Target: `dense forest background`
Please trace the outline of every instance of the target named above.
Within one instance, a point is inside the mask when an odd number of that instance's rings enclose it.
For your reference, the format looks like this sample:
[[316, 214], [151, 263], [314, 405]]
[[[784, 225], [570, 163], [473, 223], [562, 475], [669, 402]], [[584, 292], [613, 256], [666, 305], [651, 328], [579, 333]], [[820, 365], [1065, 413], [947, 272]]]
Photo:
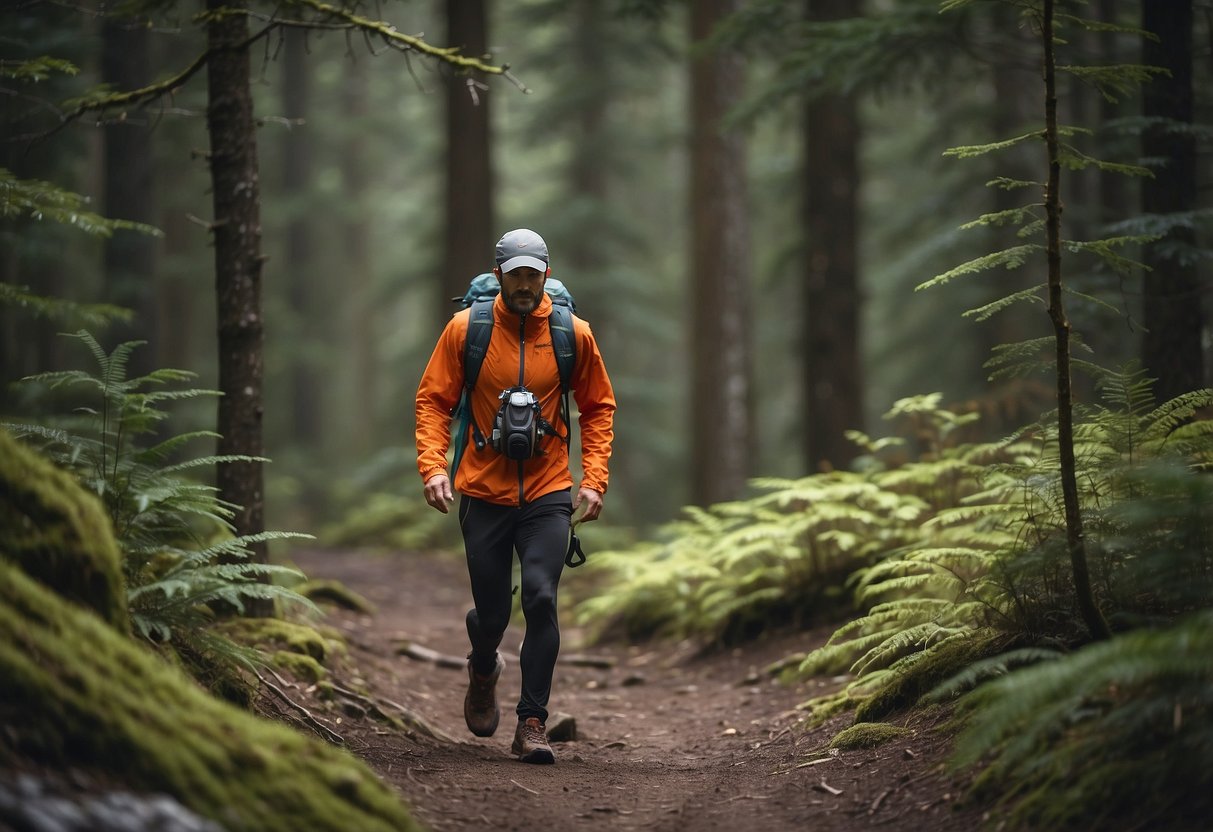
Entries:
[[[1048, 334], [1049, 319], [1034, 305], [977, 323], [960, 312], [1038, 282], [1043, 262], [927, 293], [913, 290], [928, 278], [1001, 245], [999, 227], [959, 230], [972, 217], [1006, 207], [1006, 192], [981, 186], [995, 175], [1030, 178], [1044, 151], [1031, 142], [1000, 156], [960, 162], [942, 151], [1036, 130], [1041, 119], [1039, 55], [1015, 4], [975, 4], [946, 14], [923, 0], [809, 2], [807, 23], [796, 4], [545, 1], [510, 3], [392, 3], [363, 11], [438, 45], [470, 46], [493, 66], [508, 65], [515, 82], [383, 48], [345, 30], [277, 28], [250, 48], [260, 178], [265, 346], [264, 432], [269, 525], [313, 530], [376, 476], [407, 501], [417, 496], [412, 471], [412, 393], [437, 332], [453, 310], [451, 289], [490, 265], [491, 244], [505, 229], [528, 225], [548, 237], [556, 276], [568, 283], [601, 342], [620, 400], [610, 513], [613, 523], [643, 525], [667, 519], [683, 504], [734, 498], [753, 475], [794, 476], [851, 464], [859, 449], [841, 437], [848, 427], [881, 434], [880, 416], [900, 397], [929, 391], [986, 416], [978, 430], [991, 438], [1050, 407], [1049, 377], [990, 385], [983, 365], [993, 346]], [[72, 61], [80, 72], [6, 82], [4, 166], [21, 180], [44, 180], [89, 197], [88, 210], [157, 227], [160, 237], [119, 229], [108, 240], [26, 216], [5, 217], [2, 280], [37, 294], [130, 307], [135, 318], [95, 334], [108, 349], [131, 337], [148, 341], [131, 359], [137, 366], [193, 369], [204, 387], [217, 387], [215, 266], [207, 224], [213, 215], [206, 151], [206, 87], [200, 75], [164, 95], [59, 123], [69, 101], [102, 84], [114, 91], [136, 89], [179, 71], [207, 46], [188, 4], [155, 4], [149, 16], [106, 17], [100, 7], [24, 3], [5, 11], [6, 62], [49, 54]], [[1183, 305], [1198, 356], [1168, 359], [1201, 374], [1186, 390], [1207, 383], [1209, 338], [1203, 315], [1208, 166], [1200, 129], [1210, 106], [1209, 10], [1203, 5], [1101, 1], [1084, 9], [1112, 31], [1066, 31], [1072, 62], [1140, 63], [1152, 43], [1131, 30], [1151, 8], [1187, 8], [1188, 156], [1166, 164], [1143, 145], [1150, 86], [1109, 98], [1081, 75], [1062, 78], [1061, 121], [1082, 128], [1074, 144], [1102, 157], [1179, 174], [1152, 180], [1087, 169], [1064, 179], [1065, 223], [1076, 239], [1135, 223], [1183, 232], [1126, 254], [1193, 275]], [[1073, 325], [1103, 367], [1143, 358], [1143, 270], [1127, 276], [1075, 258], [1067, 275], [1098, 302], [1072, 308]], [[35, 319], [5, 307], [0, 372], [8, 415], [34, 415], [42, 407], [10, 382], [87, 358], [54, 332], [77, 326]], [[1186, 204], [1150, 203], [1149, 182], [1190, 183]], [[180, 420], [213, 428], [213, 402], [181, 404]], [[1151, 83], [1164, 91], [1183, 77], [1158, 74]], [[723, 459], [729, 471], [702, 467], [704, 457]]]
[[[170, 792], [204, 815], [237, 810], [243, 828], [410, 828], [404, 810], [374, 775], [335, 750], [311, 757], [298, 733], [248, 715], [272, 695], [325, 740], [332, 734], [261, 671], [321, 681], [333, 664], [316, 601], [365, 604], [267, 553], [269, 542], [314, 533], [325, 553], [371, 546], [401, 552], [448, 548], [455, 524], [423, 505], [414, 465], [412, 399], [435, 337], [504, 230], [527, 225], [547, 237], [554, 269], [597, 334], [620, 401], [607, 523], [594, 525], [589, 575], [561, 601], [588, 639], [672, 637], [705, 648], [743, 645], [762, 634], [837, 629], [762, 671], [787, 680], [830, 679], [830, 687], [799, 706], [801, 728], [831, 724], [863, 748], [902, 735], [904, 714], [945, 706], [957, 762], [975, 772], [970, 790], [1007, 808], [1020, 828], [1195, 828], [1213, 811], [1210, 611], [1213, 607], [1213, 429], [1209, 322], [1209, 159], [1213, 5], [1193, 0], [806, 0], [650, 0], [340, 4], [287, 0], [271, 5], [129, 0], [115, 5], [24, 0], [0, 8], [0, 417], [0, 764], [109, 768], [112, 759], [131, 759], [131, 782]], [[193, 757], [226, 761], [222, 779], [177, 764]]]

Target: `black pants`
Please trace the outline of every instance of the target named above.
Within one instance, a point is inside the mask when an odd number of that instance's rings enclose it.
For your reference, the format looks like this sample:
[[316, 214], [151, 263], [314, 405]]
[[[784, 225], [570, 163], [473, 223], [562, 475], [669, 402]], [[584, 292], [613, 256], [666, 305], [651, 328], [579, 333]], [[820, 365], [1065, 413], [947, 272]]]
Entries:
[[570, 490], [551, 493], [520, 507], [497, 505], [463, 495], [459, 511], [474, 604], [467, 614], [467, 629], [472, 648], [472, 667], [483, 675], [493, 670], [496, 652], [508, 624], [512, 605], [512, 553], [517, 550], [521, 569], [521, 601], [527, 627], [520, 655], [522, 686], [517, 712], [520, 721], [533, 716], [546, 723], [548, 699], [560, 642], [557, 614], [557, 590], [567, 548], [571, 511]]

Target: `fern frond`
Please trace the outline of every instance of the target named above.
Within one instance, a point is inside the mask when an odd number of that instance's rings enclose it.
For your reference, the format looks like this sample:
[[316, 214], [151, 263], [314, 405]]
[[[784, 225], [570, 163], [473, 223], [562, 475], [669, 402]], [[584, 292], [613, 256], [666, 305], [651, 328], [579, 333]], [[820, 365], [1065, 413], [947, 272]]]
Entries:
[[1021, 302], [1033, 302], [1046, 306], [1046, 300], [1041, 296], [1041, 292], [1045, 288], [1044, 284], [1039, 284], [1003, 297], [982, 306], [967, 310], [961, 314], [964, 318], [972, 318], [978, 321], [984, 321], [1007, 308]]
[[1042, 140], [1044, 136], [1043, 131], [1034, 131], [1005, 140], [978, 145], [956, 146], [943, 151], [943, 156], [963, 159], [972, 158], [1015, 147], [1027, 141]]
[[975, 258], [934, 277], [915, 287], [916, 292], [944, 285], [959, 277], [986, 271], [1000, 266], [1009, 270], [1015, 269], [1023, 265], [1031, 255], [1044, 250], [1039, 244], [1023, 244]]

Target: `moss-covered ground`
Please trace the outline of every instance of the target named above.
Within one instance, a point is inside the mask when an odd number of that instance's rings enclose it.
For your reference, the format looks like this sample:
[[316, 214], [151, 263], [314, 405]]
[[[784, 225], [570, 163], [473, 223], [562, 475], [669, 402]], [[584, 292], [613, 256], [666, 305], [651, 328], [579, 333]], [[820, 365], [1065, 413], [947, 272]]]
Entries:
[[0, 555], [19, 564], [24, 572], [70, 600], [91, 608], [111, 625], [125, 631], [128, 626], [119, 550], [110, 529], [109, 520], [99, 500], [80, 486], [72, 475], [55, 467], [51, 462], [0, 429]]
[[[67, 771], [89, 772], [130, 791], [166, 793], [229, 830], [368, 832], [418, 828], [400, 799], [364, 763], [342, 750], [213, 698], [179, 668], [130, 636], [119, 550], [102, 505], [68, 474], [0, 430], [0, 726], [0, 769], [18, 769], [32, 764]], [[282, 645], [319, 678], [323, 659], [345, 646], [309, 627], [277, 622], [256, 622], [258, 640]]]
[[49, 766], [102, 770], [131, 788], [167, 792], [198, 813], [213, 818], [230, 830], [410, 830], [416, 827], [399, 799], [362, 763], [343, 751], [213, 699], [182, 674], [89, 612], [68, 603], [6, 562], [0, 562], [0, 677], [0, 715], [11, 728], [0, 746], [0, 758], [13, 765], [25, 759]]

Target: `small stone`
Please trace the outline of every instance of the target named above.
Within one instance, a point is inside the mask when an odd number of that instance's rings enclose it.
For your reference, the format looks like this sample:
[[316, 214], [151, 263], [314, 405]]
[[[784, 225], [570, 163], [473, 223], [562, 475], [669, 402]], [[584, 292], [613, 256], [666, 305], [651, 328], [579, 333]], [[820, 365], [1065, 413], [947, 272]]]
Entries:
[[549, 742], [568, 742], [577, 740], [578, 736], [576, 720], [572, 715], [561, 712], [550, 714], [546, 725]]
[[627, 675], [620, 684], [624, 687], [631, 687], [646, 684], [647, 680], [644, 675], [637, 673]]

